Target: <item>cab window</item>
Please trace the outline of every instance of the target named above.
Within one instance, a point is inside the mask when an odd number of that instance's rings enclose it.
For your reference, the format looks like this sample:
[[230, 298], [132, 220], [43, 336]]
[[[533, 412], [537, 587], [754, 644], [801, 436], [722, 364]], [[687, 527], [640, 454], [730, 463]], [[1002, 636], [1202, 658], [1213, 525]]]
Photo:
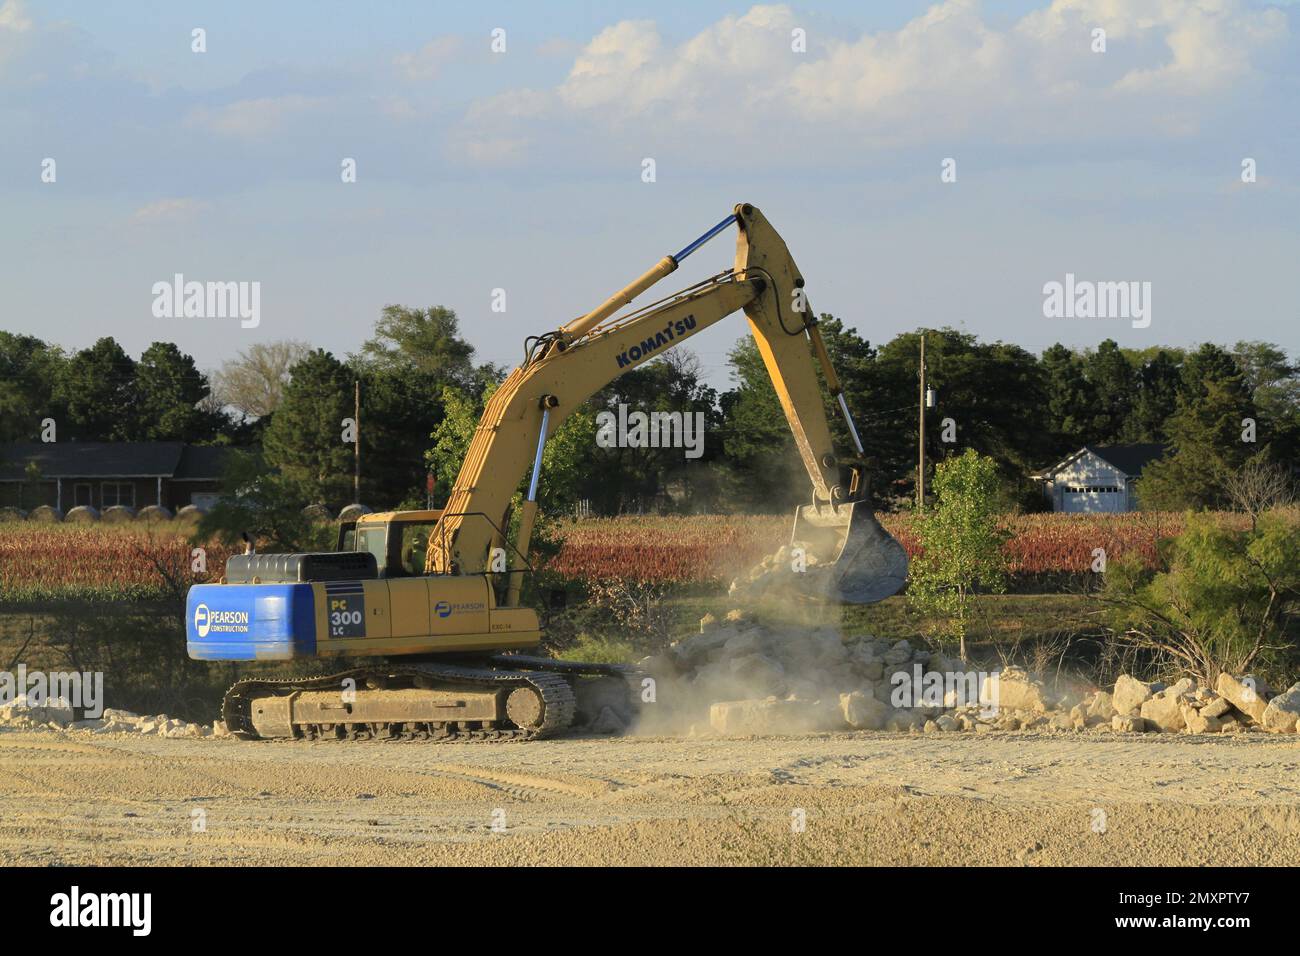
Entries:
[[434, 523], [399, 522], [393, 525], [394, 541], [396, 552], [394, 559], [390, 564], [388, 576], [422, 576], [425, 572], [427, 550]]
[[384, 573], [386, 564], [386, 528], [382, 526], [358, 528], [355, 533], [356, 551], [367, 551], [374, 555], [381, 577]]

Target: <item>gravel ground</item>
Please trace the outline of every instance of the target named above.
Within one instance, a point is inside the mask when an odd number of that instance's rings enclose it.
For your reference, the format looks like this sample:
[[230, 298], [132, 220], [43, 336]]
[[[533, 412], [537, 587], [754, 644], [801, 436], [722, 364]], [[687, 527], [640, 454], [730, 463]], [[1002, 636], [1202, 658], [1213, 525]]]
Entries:
[[[97, 864], [661, 864], [1218, 865], [1300, 865], [1300, 739], [1261, 734], [1222, 736], [1079, 734], [910, 735], [870, 733], [738, 739], [582, 738], [521, 744], [309, 743], [157, 738], [72, 731], [0, 729], [0, 865]], [[196, 809], [206, 826], [195, 832]]]

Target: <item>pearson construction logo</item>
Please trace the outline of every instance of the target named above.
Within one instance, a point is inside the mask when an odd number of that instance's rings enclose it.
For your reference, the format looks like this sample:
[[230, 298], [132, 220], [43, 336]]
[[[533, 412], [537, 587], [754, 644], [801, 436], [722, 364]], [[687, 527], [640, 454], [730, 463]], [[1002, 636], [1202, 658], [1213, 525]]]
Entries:
[[223, 632], [246, 633], [249, 629], [249, 611], [234, 611], [212, 610], [202, 603], [195, 607], [193, 623], [198, 638], [206, 638], [211, 631]]
[[73, 885], [68, 893], [55, 893], [51, 899], [50, 926], [67, 928], [86, 927], [130, 927], [134, 936], [148, 936], [151, 931], [151, 893], [82, 893], [77, 885]]

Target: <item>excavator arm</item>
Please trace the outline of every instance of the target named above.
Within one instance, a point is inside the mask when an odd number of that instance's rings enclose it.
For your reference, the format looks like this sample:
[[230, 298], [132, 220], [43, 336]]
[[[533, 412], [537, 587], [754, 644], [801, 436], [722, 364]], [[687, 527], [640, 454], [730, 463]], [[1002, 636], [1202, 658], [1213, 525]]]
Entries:
[[[489, 549], [503, 546], [498, 528], [506, 528], [510, 502], [531, 462], [532, 477], [521, 515], [516, 550], [526, 554], [536, 509], [536, 494], [545, 439], [596, 392], [623, 373], [653, 359], [738, 310], [744, 310], [812, 484], [812, 502], [797, 514], [795, 541], [810, 540], [823, 562], [859, 564], [875, 579], [865, 585], [840, 582], [840, 595], [851, 601], [876, 600], [901, 588], [906, 572], [906, 556], [863, 504], [862, 448], [803, 290], [804, 280], [781, 237], [757, 208], [741, 203], [730, 216], [674, 256], [668, 256], [593, 311], [548, 334], [532, 339], [526, 361], [513, 371], [489, 399], [427, 552], [427, 573], [479, 573], [489, 570]], [[680, 261], [734, 222], [738, 229], [734, 268], [686, 290], [617, 319], [614, 313], [679, 266]], [[849, 427], [859, 458], [842, 463], [834, 451], [814, 358], [815, 354]], [[514, 575], [507, 604], [517, 600], [519, 576]], [[841, 484], [842, 464], [850, 476], [847, 487]]]

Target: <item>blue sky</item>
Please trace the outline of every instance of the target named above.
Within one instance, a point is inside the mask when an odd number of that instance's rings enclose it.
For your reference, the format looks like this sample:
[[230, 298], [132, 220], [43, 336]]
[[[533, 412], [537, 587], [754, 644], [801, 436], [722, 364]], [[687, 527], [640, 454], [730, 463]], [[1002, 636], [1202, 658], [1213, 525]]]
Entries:
[[[1300, 6], [1227, 0], [1059, 0], [1055, 3], [828, 4], [518, 3], [451, 4], [0, 2], [0, 276], [6, 295], [1, 327], [80, 348], [109, 333], [135, 354], [155, 339], [174, 341], [211, 369], [253, 342], [297, 337], [342, 354], [357, 348], [385, 303], [452, 306], [483, 359], [516, 364], [524, 337], [570, 320], [746, 200], [760, 206], [783, 233], [808, 282], [813, 307], [837, 314], [874, 343], [921, 325], [952, 325], [1038, 350], [1056, 341], [1087, 347], [1109, 337], [1131, 346], [1262, 338], [1300, 354], [1300, 308], [1295, 289], [1300, 213]], [[1153, 323], [1144, 330], [1116, 320], [1045, 320], [1041, 287], [1069, 272], [1086, 279], [1151, 281]], [[150, 287], [180, 271], [189, 279], [261, 282], [262, 321], [254, 330], [225, 319], [155, 319]], [[692, 340], [716, 384], [725, 384], [725, 352], [744, 329], [738, 318]], [[730, 265], [730, 241], [718, 241], [693, 258], [662, 293]], [[339, 181], [343, 157], [357, 160], [357, 183]], [[957, 182], [940, 182], [940, 163], [957, 159]], [[1257, 182], [1241, 183], [1241, 160], [1257, 161]], [[57, 182], [41, 183], [41, 161], [56, 159]], [[207, 53], [191, 52], [193, 28], [206, 29]], [[494, 288], [507, 291], [506, 313], [490, 311]], [[505, 29], [506, 52], [490, 51], [492, 29]], [[1091, 50], [1094, 28], [1106, 29], [1106, 52]], [[640, 178], [645, 157], [656, 160], [656, 182]], [[806, 52], [791, 49], [793, 30], [805, 31]]]

